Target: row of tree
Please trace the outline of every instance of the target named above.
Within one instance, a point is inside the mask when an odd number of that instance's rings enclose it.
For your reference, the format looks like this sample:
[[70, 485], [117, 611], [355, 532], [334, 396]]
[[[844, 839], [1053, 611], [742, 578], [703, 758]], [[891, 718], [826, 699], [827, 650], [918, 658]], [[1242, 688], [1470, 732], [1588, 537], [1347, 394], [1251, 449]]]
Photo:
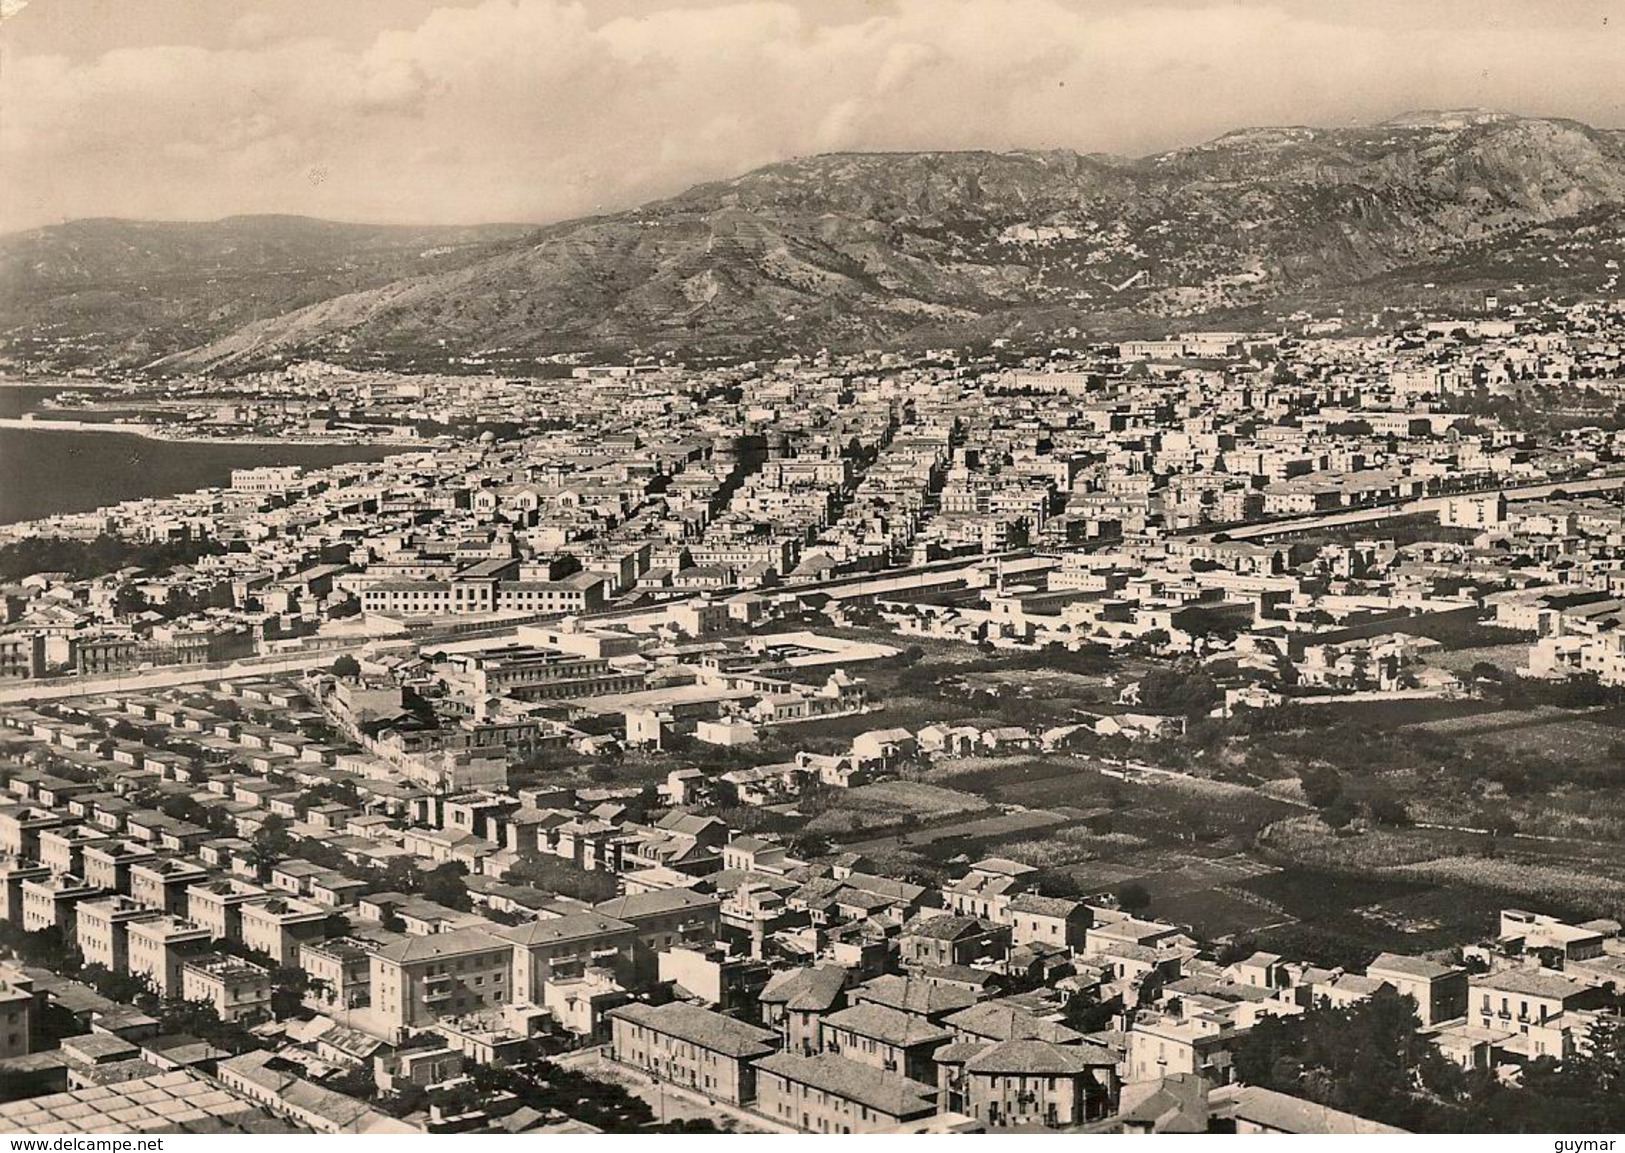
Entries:
[[1538, 1058], [1524, 1068], [1519, 1085], [1505, 1083], [1492, 1069], [1468, 1071], [1444, 1057], [1420, 1032], [1413, 1000], [1385, 986], [1370, 997], [1345, 1008], [1321, 1007], [1296, 1016], [1262, 1018], [1241, 1037], [1234, 1052], [1234, 1071], [1240, 1082], [1270, 1088], [1377, 1121], [1418, 1132], [1625, 1132], [1625, 1023], [1617, 1016], [1600, 1018], [1577, 1053], [1561, 1063], [1549, 1057]]

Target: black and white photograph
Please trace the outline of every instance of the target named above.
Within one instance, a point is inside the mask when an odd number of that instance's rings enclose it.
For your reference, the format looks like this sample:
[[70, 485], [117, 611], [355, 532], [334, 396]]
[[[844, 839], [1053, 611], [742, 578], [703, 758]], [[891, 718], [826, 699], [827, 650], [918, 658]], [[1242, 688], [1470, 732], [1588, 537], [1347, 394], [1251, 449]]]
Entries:
[[1014, 1141], [1047, 1134], [1382, 1144], [1468, 1133], [1489, 1153], [1607, 1153], [1625, 1131], [1625, 0], [0, 0], [0, 1153], [217, 1153], [250, 1138], [543, 1136], [563, 1140], [886, 1135]]

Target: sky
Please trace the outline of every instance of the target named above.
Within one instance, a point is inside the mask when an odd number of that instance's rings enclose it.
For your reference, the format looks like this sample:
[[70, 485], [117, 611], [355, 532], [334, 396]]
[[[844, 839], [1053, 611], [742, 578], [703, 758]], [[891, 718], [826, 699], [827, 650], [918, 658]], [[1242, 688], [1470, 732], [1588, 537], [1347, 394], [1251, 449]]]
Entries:
[[1484, 107], [1625, 128], [1625, 0], [589, 0], [0, 0], [0, 232], [91, 216], [195, 220], [262, 211], [394, 223], [543, 222], [622, 208], [792, 156], [840, 150], [1069, 148], [1137, 156], [1203, 141], [1236, 127], [1278, 124], [1367, 124], [1413, 109]]

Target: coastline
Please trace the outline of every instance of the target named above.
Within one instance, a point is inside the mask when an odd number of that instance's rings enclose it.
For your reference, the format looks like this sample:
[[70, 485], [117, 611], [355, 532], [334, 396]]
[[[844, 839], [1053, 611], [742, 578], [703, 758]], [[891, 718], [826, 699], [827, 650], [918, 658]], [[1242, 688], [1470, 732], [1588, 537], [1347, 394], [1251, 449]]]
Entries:
[[433, 447], [433, 442], [421, 440], [344, 440], [333, 438], [286, 436], [278, 437], [213, 437], [183, 436], [154, 425], [133, 423], [83, 422], [68, 420], [31, 420], [24, 418], [0, 417], [0, 427], [29, 431], [86, 432], [129, 435], [159, 442], [206, 445], [231, 445], [271, 447], [293, 444], [315, 447], [325, 446], [349, 448], [398, 448], [404, 451], [416, 449], [426, 451]]

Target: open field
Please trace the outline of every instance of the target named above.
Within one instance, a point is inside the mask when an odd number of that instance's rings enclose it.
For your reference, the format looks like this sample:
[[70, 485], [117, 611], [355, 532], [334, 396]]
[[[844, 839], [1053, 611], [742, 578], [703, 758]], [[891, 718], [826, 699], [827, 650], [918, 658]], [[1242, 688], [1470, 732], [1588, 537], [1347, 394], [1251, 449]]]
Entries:
[[1461, 674], [1469, 672], [1474, 665], [1480, 663], [1493, 664], [1504, 670], [1511, 671], [1523, 664], [1528, 658], [1529, 646], [1526, 640], [1509, 643], [1473, 646], [1438, 651], [1427, 655], [1426, 663]]
[[1505, 714], [1495, 703], [1469, 698], [1420, 698], [1416, 699], [1384, 699], [1308, 706], [1317, 710], [1317, 716], [1374, 728], [1392, 728], [1406, 726], [1429, 726], [1461, 719]]
[[1511, 753], [1562, 760], [1571, 765], [1601, 765], [1608, 762], [1618, 771], [1625, 772], [1625, 731], [1585, 719], [1570, 719], [1530, 726], [1494, 730], [1472, 738], [1472, 743]]
[[1025, 810], [953, 822], [924, 829], [913, 829], [884, 838], [844, 843], [844, 847], [851, 851], [870, 853], [883, 850], [903, 852], [917, 862], [943, 861], [986, 844], [1001, 844], [1007, 838], [1033, 835], [1036, 831], [1053, 829], [1077, 819], [1073, 813], [1044, 810]]
[[1314, 634], [1314, 643], [1340, 643], [1350, 640], [1392, 633], [1402, 633], [1436, 640], [1447, 650], [1455, 650], [1527, 643], [1531, 634], [1498, 626], [1480, 618], [1482, 610], [1474, 606], [1445, 611], [1399, 615], [1338, 630]]
[[1571, 717], [1573, 712], [1550, 706], [1522, 710], [1490, 709], [1415, 723], [1417, 727], [1433, 732], [1462, 736], [1542, 724]]
[[1336, 834], [1314, 817], [1301, 817], [1272, 826], [1259, 842], [1264, 859], [1279, 866], [1279, 872], [1244, 882], [1240, 887], [1270, 901], [1301, 925], [1275, 931], [1272, 942], [1303, 947], [1306, 940], [1319, 956], [1342, 949], [1342, 957], [1388, 949], [1423, 951], [1474, 938], [1492, 929], [1495, 913], [1507, 906], [1535, 907], [1559, 915], [1583, 917], [1625, 914], [1625, 864], [1607, 843], [1487, 835], [1465, 831], [1417, 828], [1371, 830], [1358, 834]]
[[987, 803], [974, 795], [922, 783], [906, 781], [888, 781], [840, 791], [834, 803], [807, 823], [807, 832], [837, 836], [921, 821], [928, 821], [986, 809]]

